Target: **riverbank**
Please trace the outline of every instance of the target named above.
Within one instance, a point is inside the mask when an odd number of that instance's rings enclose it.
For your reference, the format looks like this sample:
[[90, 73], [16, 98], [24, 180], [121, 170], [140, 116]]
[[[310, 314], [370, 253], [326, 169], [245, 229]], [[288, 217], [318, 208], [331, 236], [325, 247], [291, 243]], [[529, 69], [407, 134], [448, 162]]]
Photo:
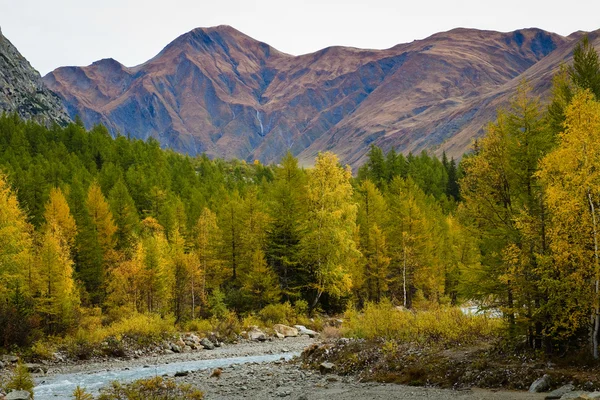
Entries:
[[[77, 380], [96, 374], [104, 378], [103, 385], [108, 385], [111, 380], [132, 376], [137, 371], [152, 375], [167, 375], [182, 383], [190, 383], [204, 392], [207, 399], [266, 399], [287, 398], [296, 400], [371, 399], [450, 399], [535, 400], [544, 398], [543, 394], [532, 394], [524, 392], [492, 391], [475, 389], [455, 390], [407, 386], [387, 383], [364, 382], [358, 374], [343, 375], [333, 373], [321, 374], [318, 370], [307, 368], [298, 359], [291, 361], [283, 361], [307, 348], [321, 343], [306, 336], [290, 338], [262, 341], [246, 341], [236, 344], [224, 344], [219, 348], [176, 354], [166, 354], [158, 356], [122, 359], [110, 359], [106, 361], [90, 361], [70, 362], [49, 367], [48, 372], [33, 374], [36, 382], [36, 399], [64, 398], [64, 391], [59, 393], [56, 385], [77, 385]], [[219, 365], [222, 370], [220, 377], [210, 377]], [[265, 360], [264, 356], [271, 357], [269, 362], [257, 362], [252, 360]], [[95, 384], [89, 390], [96, 391], [100, 386]], [[197, 370], [189, 365], [205, 365]]]

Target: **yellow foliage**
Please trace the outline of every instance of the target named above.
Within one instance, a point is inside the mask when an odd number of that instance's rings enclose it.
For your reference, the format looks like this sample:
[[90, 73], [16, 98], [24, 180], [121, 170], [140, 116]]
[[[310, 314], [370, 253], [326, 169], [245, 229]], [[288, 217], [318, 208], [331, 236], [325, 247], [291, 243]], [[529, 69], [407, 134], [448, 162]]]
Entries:
[[349, 310], [345, 316], [346, 323], [343, 329], [345, 335], [361, 338], [372, 339], [381, 338], [405, 342], [428, 343], [436, 342], [443, 345], [464, 344], [499, 335], [504, 327], [504, 322], [499, 319], [487, 317], [483, 315], [466, 315], [458, 308], [439, 308], [428, 311], [412, 312], [397, 308], [387, 301], [383, 301], [379, 304], [368, 303], [363, 311]]

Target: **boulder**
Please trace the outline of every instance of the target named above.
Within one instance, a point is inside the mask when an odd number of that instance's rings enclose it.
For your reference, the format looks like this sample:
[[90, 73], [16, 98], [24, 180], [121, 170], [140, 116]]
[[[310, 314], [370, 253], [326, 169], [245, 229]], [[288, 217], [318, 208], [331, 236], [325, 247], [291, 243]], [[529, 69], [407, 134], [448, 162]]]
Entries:
[[335, 366], [333, 363], [329, 362], [324, 362], [320, 364], [319, 369], [321, 373], [321, 374], [325, 374], [333, 372]]
[[46, 373], [47, 371], [47, 367], [44, 366], [39, 364], [30, 363], [26, 363], [25, 366], [30, 373]]
[[546, 397], [546, 399], [559, 399], [565, 394], [573, 392], [575, 388], [573, 384], [566, 384], [568, 385], [561, 386], [561, 387], [550, 392]]
[[265, 333], [258, 329], [254, 329], [248, 333], [248, 338], [253, 341], [266, 341], [267, 339], [267, 337]]
[[[583, 391], [573, 391], [562, 395], [560, 398], [562, 400], [583, 400], [596, 399], [600, 398], [600, 392], [595, 392], [591, 393]], [[550, 393], [549, 395], [545, 397], [549, 399], [554, 399], [558, 397], [550, 397]]]
[[294, 325], [294, 326], [298, 331], [300, 335], [307, 335], [312, 338], [316, 337], [318, 334], [318, 332], [308, 329], [305, 326], [301, 325]]
[[281, 324], [277, 324], [273, 326], [274, 331], [286, 337], [297, 337], [298, 335], [298, 329], [288, 326]]
[[18, 391], [13, 391], [7, 394], [7, 395], [4, 400], [31, 400], [32, 398], [31, 394], [29, 392], [20, 390]]
[[175, 353], [181, 353], [182, 350], [181, 347], [176, 344], [171, 344], [171, 350]]
[[540, 378], [539, 378], [532, 383], [529, 389], [530, 394], [531, 393], [536, 393], [543, 392], [549, 389], [550, 385], [550, 379], [549, 375], [545, 374]]
[[189, 375], [189, 371], [179, 371], [174, 374], [174, 377], [185, 377]]
[[209, 350], [213, 350], [215, 347], [213, 343], [207, 338], [203, 338], [202, 340], [201, 338], [200, 344], [203, 348]]

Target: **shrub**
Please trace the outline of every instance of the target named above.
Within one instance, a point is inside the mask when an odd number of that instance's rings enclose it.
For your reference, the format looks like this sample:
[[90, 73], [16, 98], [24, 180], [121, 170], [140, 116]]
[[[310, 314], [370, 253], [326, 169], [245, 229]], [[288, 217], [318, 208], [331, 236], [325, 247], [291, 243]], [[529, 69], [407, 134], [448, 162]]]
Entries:
[[206, 333], [213, 331], [213, 326], [210, 320], [204, 319], [195, 319], [185, 323], [183, 326], [184, 330], [189, 331], [197, 332]]
[[55, 341], [51, 338], [49, 338], [45, 341], [39, 341], [35, 342], [31, 348], [31, 354], [32, 358], [39, 360], [48, 360], [52, 359], [54, 354], [56, 351], [56, 346], [51, 342]]
[[79, 386], [77, 386], [72, 395], [74, 399], [75, 400], [93, 400], [93, 396], [91, 394], [87, 393], [85, 389], [83, 389]]
[[97, 400], [177, 400], [184, 399], [195, 400], [203, 398], [203, 393], [195, 389], [189, 384], [178, 384], [174, 381], [170, 379], [163, 379], [161, 376], [152, 378], [139, 380], [126, 384], [122, 384], [117, 382], [113, 382], [110, 387], [102, 389], [100, 394]]
[[175, 319], [171, 315], [164, 318], [157, 314], [140, 314], [136, 313], [128, 317], [116, 322], [105, 328], [101, 329], [100, 334], [103, 339], [111, 336], [119, 339], [123, 337], [127, 337], [135, 340], [142, 344], [146, 344], [163, 338], [175, 332]]
[[289, 302], [281, 304], [273, 304], [265, 306], [262, 310], [259, 311], [258, 316], [262, 322], [266, 325], [281, 324], [290, 325], [296, 323], [296, 313]]
[[33, 391], [34, 383], [32, 378], [25, 364], [19, 362], [12, 377], [6, 386], [7, 391], [17, 390], [21, 390], [29, 392], [33, 397]]
[[445, 346], [462, 343], [474, 342], [478, 340], [495, 336], [499, 334], [504, 325], [502, 320], [481, 315], [466, 315], [458, 308], [443, 307], [426, 311], [414, 312], [396, 309], [387, 300], [379, 304], [367, 303], [362, 313], [350, 309], [346, 314], [346, 323], [344, 329], [344, 333], [349, 336], [368, 339], [383, 338], [389, 340], [397, 340], [403, 342], [432, 343], [438, 343]]

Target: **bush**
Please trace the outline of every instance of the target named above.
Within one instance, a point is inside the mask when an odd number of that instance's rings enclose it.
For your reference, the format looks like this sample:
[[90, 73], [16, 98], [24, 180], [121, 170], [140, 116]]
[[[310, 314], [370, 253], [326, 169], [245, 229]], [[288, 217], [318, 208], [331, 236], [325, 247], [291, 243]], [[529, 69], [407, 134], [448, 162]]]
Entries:
[[32, 378], [29, 372], [27, 367], [22, 363], [20, 361], [12, 377], [6, 386], [7, 391], [19, 390], [28, 391], [33, 397], [33, 391], [34, 383]]
[[109, 337], [114, 337], [118, 339], [126, 337], [136, 340], [140, 344], [147, 344], [161, 339], [175, 332], [175, 321], [174, 317], [170, 316], [163, 318], [159, 315], [155, 314], [140, 314], [136, 313], [131, 316], [123, 319], [110, 325], [99, 332], [102, 339]]
[[189, 331], [204, 333], [213, 332], [213, 326], [210, 320], [204, 319], [195, 319], [187, 322], [182, 326], [184, 330]]
[[193, 388], [188, 384], [178, 384], [174, 381], [169, 379], [164, 379], [161, 377], [154, 377], [154, 378], [138, 380], [128, 384], [122, 384], [117, 382], [113, 382], [110, 387], [102, 389], [100, 394], [97, 400], [179, 400], [184, 399], [195, 400], [203, 398], [203, 393]]
[[346, 323], [344, 329], [344, 334], [349, 336], [368, 339], [383, 338], [389, 340], [397, 340], [401, 342], [432, 343], [438, 343], [445, 346], [456, 344], [472, 343], [478, 340], [498, 336], [505, 324], [502, 320], [481, 315], [466, 315], [458, 308], [449, 308], [445, 307], [434, 309], [428, 311], [414, 312], [396, 309], [391, 303], [384, 301], [379, 304], [367, 303], [362, 313], [352, 310], [346, 312]]
[[289, 302], [281, 304], [273, 304], [265, 306], [262, 310], [259, 311], [258, 316], [263, 323], [268, 326], [276, 324], [281, 324], [290, 325], [296, 323], [296, 313]]
[[54, 340], [55, 339], [49, 338], [45, 341], [39, 341], [35, 342], [31, 348], [31, 354], [32, 358], [39, 360], [48, 360], [52, 359], [54, 354], [56, 351], [56, 346], [57, 345], [53, 344]]

